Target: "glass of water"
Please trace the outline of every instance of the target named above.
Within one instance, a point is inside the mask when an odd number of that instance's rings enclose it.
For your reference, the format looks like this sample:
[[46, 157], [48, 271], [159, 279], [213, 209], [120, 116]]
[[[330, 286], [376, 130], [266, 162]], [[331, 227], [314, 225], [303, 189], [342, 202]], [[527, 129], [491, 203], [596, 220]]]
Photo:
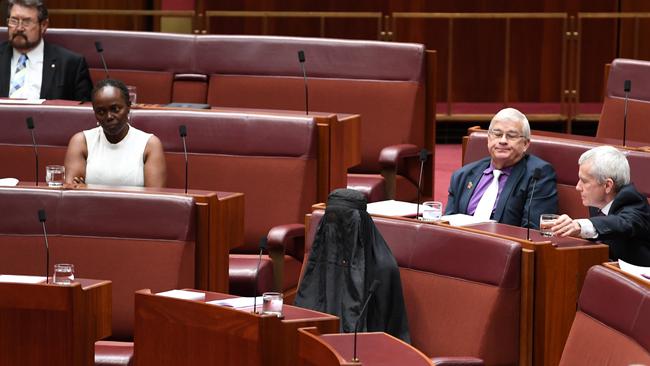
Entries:
[[552, 233], [551, 228], [555, 225], [556, 221], [559, 217], [559, 215], [553, 214], [542, 214], [540, 217], [540, 234], [545, 237], [549, 237], [553, 236], [553, 231]]
[[54, 268], [53, 283], [60, 285], [69, 285], [73, 283], [74, 279], [74, 264], [55, 264]]
[[129, 100], [131, 104], [131, 105], [135, 105], [137, 102], [137, 90], [136, 86], [129, 85], [127, 87], [129, 94]]
[[422, 221], [437, 221], [441, 219], [442, 213], [442, 203], [437, 201], [426, 201], [428, 202], [423, 202], [422, 207], [423, 205], [422, 212]]
[[60, 165], [48, 165], [46, 168], [46, 181], [49, 187], [62, 187], [65, 181], [65, 167]]
[[283, 294], [278, 292], [266, 292], [262, 295], [263, 299], [262, 314], [270, 315], [274, 315], [282, 318], [283, 298]]

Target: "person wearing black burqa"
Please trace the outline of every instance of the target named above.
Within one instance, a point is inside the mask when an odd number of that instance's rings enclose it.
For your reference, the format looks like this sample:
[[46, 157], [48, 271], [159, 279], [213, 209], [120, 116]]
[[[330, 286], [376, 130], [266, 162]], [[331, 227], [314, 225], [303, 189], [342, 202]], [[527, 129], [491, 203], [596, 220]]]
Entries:
[[377, 279], [380, 283], [369, 303], [366, 316], [359, 325], [359, 331], [383, 331], [410, 343], [407, 317], [403, 297], [399, 269], [390, 249], [366, 210], [366, 200], [364, 195], [358, 191], [347, 189], [338, 189], [329, 194], [325, 213], [318, 227], [302, 280], [294, 304], [298, 306], [331, 314], [340, 317], [340, 332], [353, 333], [370, 285]]

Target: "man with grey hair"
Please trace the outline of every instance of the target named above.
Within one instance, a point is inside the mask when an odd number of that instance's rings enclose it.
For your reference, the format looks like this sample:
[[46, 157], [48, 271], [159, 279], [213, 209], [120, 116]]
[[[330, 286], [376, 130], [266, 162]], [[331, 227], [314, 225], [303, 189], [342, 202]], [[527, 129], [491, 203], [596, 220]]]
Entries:
[[92, 86], [88, 68], [84, 57], [66, 49], [44, 41], [43, 37], [49, 25], [48, 11], [42, 0], [9, 0], [7, 24], [8, 41], [0, 43], [0, 97], [35, 99], [61, 99], [85, 101], [90, 100], [90, 93]]
[[614, 260], [620, 259], [633, 264], [644, 266], [650, 266], [650, 207], [646, 197], [635, 189], [630, 182], [630, 170], [628, 162], [624, 154], [612, 146], [600, 146], [584, 152], [579, 159], [579, 179], [575, 189], [581, 193], [582, 204], [589, 207], [590, 219], [573, 219], [566, 214], [561, 216], [552, 228], [554, 234], [560, 236], [578, 236], [589, 239], [595, 239], [609, 245], [610, 258]]
[[[526, 152], [530, 145], [530, 128], [527, 118], [519, 111], [513, 108], [505, 108], [497, 113], [492, 119], [488, 131], [487, 146], [490, 156], [466, 165], [453, 173], [450, 182], [448, 199], [445, 214], [469, 214], [484, 220], [492, 219], [498, 222], [516, 226], [538, 228], [540, 215], [544, 213], [556, 213], [558, 203], [555, 171], [549, 163]], [[532, 198], [532, 186], [535, 181], [536, 188]], [[527, 214], [530, 206], [530, 223]]]

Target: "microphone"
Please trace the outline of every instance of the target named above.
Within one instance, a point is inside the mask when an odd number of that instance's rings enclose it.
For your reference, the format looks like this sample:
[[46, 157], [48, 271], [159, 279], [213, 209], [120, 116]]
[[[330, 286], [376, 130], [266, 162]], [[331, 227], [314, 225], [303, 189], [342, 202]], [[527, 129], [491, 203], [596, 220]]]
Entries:
[[303, 50], [299, 50], [298, 53], [298, 57], [301, 67], [303, 75], [305, 91], [305, 107], [306, 115], [308, 115], [309, 108], [308, 87], [305, 68], [304, 62], [305, 64], [305, 54]]
[[527, 240], [531, 242], [530, 233], [530, 229], [531, 225], [530, 218], [530, 214], [532, 201], [537, 181], [540, 179], [541, 175], [541, 169], [539, 168], [535, 168], [532, 175], [533, 180], [533, 184], [529, 201], [527, 213]]
[[44, 239], [45, 239], [46, 259], [46, 272], [45, 270], [46, 278], [46, 284], [48, 283], [49, 269], [49, 246], [48, 242], [46, 229], [45, 225], [46, 217], [46, 213], [44, 209], [39, 209], [38, 212], [38, 217], [40, 222], [42, 223]]
[[95, 41], [95, 46], [96, 50], [99, 54], [103, 65], [107, 80], [108, 79], [110, 79], [110, 77], [105, 59], [103, 55], [103, 51], [102, 43], [99, 41]]
[[416, 214], [416, 219], [420, 218], [419, 217], [419, 214], [421, 190], [421, 182], [423, 174], [423, 169], [424, 165], [428, 158], [428, 150], [424, 149], [422, 149], [419, 154], [420, 166], [420, 170], [417, 188], [417, 200], [416, 205], [417, 203]]
[[367, 296], [364, 304], [361, 310], [359, 317], [355, 326], [354, 339], [353, 353], [353, 357], [352, 362], [359, 362], [359, 358], [357, 356], [357, 335], [359, 326], [372, 296], [378, 287], [382, 282], [376, 279], [372, 283], [368, 291], [368, 295]]
[[627, 118], [628, 104], [628, 100], [629, 94], [631, 90], [631, 80], [625, 80], [624, 83], [624, 91], [625, 95], [624, 104], [624, 118], [623, 123], [624, 121], [623, 132], [623, 146], [626, 146], [626, 130]]
[[183, 142], [184, 153], [185, 163], [185, 194], [187, 194], [188, 188], [188, 157], [187, 153], [186, 144], [187, 129], [185, 125], [180, 125], [179, 128], [179, 134]]
[[253, 313], [257, 313], [256, 309], [257, 287], [258, 287], [259, 273], [260, 266], [263, 252], [263, 250], [267, 248], [267, 244], [268, 240], [266, 236], [265, 236], [260, 239], [259, 247], [260, 249], [259, 253], [257, 266], [255, 276], [255, 285], [253, 294], [254, 298], [254, 300]]
[[35, 140], [34, 127], [34, 122], [32, 117], [27, 117], [26, 120], [26, 124], [31, 134], [33, 145], [34, 152], [35, 156], [35, 176], [36, 186], [38, 186], [39, 178], [38, 172], [39, 170], [39, 158], [36, 141]]

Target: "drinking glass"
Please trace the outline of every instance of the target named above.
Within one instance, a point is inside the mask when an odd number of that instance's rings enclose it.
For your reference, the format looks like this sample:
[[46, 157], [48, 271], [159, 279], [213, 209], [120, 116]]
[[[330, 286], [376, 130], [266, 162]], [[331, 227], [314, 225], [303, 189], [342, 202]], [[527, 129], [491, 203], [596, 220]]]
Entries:
[[422, 215], [422, 221], [437, 221], [441, 219], [442, 213], [442, 203], [437, 201], [429, 201], [423, 202]]
[[62, 187], [65, 180], [65, 167], [60, 165], [48, 165], [46, 168], [46, 181], [49, 187]]
[[129, 100], [131, 104], [131, 105], [135, 105], [137, 102], [137, 90], [136, 86], [127, 86], [127, 87], [129, 94]]
[[274, 315], [280, 317], [282, 316], [283, 298], [283, 294], [278, 292], [266, 292], [262, 294], [263, 299], [262, 314], [270, 315]]
[[556, 221], [559, 217], [559, 215], [553, 214], [542, 214], [540, 217], [540, 234], [545, 237], [549, 237], [553, 236], [553, 232], [549, 229], [555, 225]]
[[74, 280], [74, 264], [55, 264], [54, 268], [53, 283], [61, 285], [70, 285]]

